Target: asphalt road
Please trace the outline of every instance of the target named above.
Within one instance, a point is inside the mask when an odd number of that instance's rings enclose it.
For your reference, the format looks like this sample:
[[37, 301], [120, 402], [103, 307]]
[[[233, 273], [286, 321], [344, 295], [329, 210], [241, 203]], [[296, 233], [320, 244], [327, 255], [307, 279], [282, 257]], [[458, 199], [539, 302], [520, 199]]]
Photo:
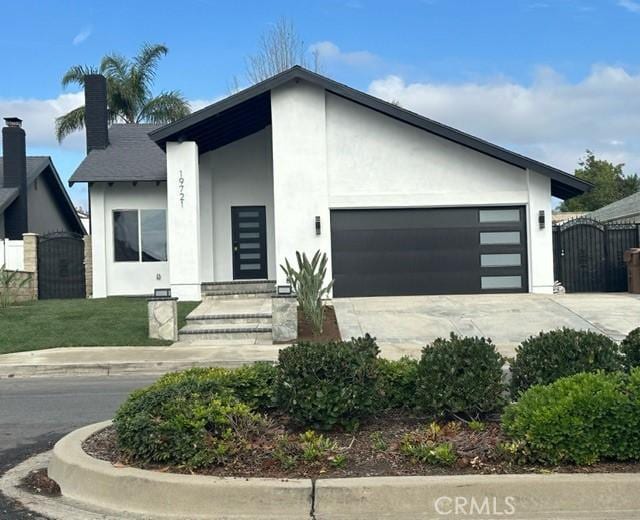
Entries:
[[[154, 376], [113, 376], [109, 377], [90, 377], [10, 379], [0, 380], [0, 475], [31, 455], [50, 449], [57, 440], [70, 431], [84, 425], [111, 418], [119, 405], [132, 390], [145, 386], [155, 380]], [[0, 520], [18, 520], [39, 518], [23, 510], [0, 495]]]

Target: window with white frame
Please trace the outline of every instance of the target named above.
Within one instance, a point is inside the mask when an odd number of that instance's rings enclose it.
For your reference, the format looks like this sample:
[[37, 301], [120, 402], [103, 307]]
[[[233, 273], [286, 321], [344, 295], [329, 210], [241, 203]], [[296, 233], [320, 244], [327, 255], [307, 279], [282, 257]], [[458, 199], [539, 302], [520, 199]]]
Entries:
[[159, 262], [167, 260], [166, 217], [166, 210], [162, 209], [136, 210], [113, 210], [114, 258], [114, 262]]

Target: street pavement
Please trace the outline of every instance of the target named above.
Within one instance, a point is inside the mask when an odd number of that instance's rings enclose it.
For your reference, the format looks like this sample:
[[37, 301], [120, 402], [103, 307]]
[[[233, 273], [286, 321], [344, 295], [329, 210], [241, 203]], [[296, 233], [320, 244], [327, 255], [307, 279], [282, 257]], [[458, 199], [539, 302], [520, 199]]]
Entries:
[[[0, 379], [0, 475], [23, 460], [35, 454], [50, 449], [56, 441], [67, 433], [81, 426], [111, 418], [119, 405], [132, 390], [151, 384], [158, 376], [121, 376], [95, 377], [6, 379]], [[37, 519], [42, 517], [34, 516], [0, 495], [0, 520], [12, 520]]]

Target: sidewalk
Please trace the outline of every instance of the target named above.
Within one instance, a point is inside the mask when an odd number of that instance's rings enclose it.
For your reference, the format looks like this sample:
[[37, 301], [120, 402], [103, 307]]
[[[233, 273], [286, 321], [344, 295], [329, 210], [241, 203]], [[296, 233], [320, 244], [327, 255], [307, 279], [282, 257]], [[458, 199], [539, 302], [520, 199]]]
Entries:
[[0, 355], [0, 379], [15, 377], [85, 375], [121, 375], [129, 373], [150, 374], [161, 374], [166, 372], [200, 366], [234, 367], [257, 361], [276, 361], [281, 345], [263, 344], [251, 344], [241, 341], [227, 340], [223, 342], [210, 342], [194, 344], [184, 343], [176, 343], [170, 346], [157, 347], [72, 347], [39, 350]]

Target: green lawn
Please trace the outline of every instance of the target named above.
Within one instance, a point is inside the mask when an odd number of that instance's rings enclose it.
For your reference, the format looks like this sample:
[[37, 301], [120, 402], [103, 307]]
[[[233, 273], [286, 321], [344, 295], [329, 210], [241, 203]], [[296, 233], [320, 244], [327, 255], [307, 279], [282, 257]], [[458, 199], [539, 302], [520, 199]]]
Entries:
[[[171, 342], [148, 339], [147, 303], [145, 298], [112, 297], [104, 299], [72, 300], [45, 300], [23, 304], [0, 310], [0, 354], [65, 346], [120, 346], [167, 345]], [[179, 326], [183, 326], [185, 317], [197, 304], [196, 302], [178, 303]]]

